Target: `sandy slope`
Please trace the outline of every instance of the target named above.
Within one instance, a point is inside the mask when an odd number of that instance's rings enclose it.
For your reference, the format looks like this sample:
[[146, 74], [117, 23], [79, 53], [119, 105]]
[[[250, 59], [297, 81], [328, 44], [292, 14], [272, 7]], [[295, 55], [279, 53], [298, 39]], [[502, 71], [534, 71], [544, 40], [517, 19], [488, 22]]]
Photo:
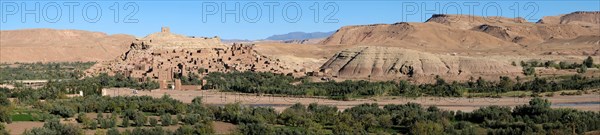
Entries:
[[135, 40], [135, 37], [128, 35], [109, 35], [102, 33], [77, 30], [34, 29], [27, 29], [25, 30], [18, 30], [0, 31], [0, 62], [4, 63], [9, 62], [43, 62], [66, 61], [101, 61], [111, 59], [116, 57], [121, 53], [125, 52], [131, 42]]

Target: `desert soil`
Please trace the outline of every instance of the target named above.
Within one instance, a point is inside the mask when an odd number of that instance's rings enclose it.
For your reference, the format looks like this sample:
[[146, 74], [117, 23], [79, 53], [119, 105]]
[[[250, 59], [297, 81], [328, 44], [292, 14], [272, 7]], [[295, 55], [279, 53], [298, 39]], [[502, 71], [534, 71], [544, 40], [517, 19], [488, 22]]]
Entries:
[[9, 133], [12, 135], [18, 134], [22, 134], [25, 130], [30, 129], [36, 127], [42, 127], [44, 123], [42, 122], [14, 122], [10, 124], [8, 124], [6, 125], [6, 129], [8, 129]]

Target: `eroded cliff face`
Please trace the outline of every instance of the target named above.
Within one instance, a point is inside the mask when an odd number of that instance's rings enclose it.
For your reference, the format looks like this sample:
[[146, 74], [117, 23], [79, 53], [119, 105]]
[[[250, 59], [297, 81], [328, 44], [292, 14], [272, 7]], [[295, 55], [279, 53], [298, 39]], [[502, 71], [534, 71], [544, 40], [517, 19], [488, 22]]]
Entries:
[[437, 75], [466, 75], [507, 74], [520, 74], [521, 70], [519, 67], [510, 65], [508, 62], [503, 62], [491, 59], [478, 58], [459, 56], [439, 55], [422, 52], [394, 47], [376, 47], [371, 46], [367, 47], [358, 47], [342, 51], [336, 54], [321, 67], [321, 71], [326, 75], [344, 78], [371, 78], [410, 77]]

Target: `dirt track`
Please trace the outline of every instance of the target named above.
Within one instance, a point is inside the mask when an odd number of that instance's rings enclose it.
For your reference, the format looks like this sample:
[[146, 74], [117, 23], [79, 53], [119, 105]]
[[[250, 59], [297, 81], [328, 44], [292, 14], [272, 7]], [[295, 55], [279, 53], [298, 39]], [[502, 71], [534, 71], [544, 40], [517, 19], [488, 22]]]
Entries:
[[[442, 109], [451, 110], [459, 110], [469, 112], [484, 106], [496, 105], [513, 107], [518, 105], [527, 104], [530, 98], [518, 98], [514, 97], [496, 98], [450, 98], [428, 97], [415, 98], [391, 97], [368, 99], [359, 99], [351, 101], [342, 101], [325, 99], [313, 98], [285, 97], [259, 96], [248, 94], [244, 94], [224, 92], [220, 92], [215, 90], [197, 91], [154, 90], [152, 91], [138, 91], [138, 94], [133, 94], [131, 89], [106, 89], [106, 94], [111, 96], [146, 95], [154, 97], [160, 97], [166, 94], [170, 95], [172, 98], [180, 100], [185, 103], [189, 103], [194, 97], [203, 96], [203, 102], [207, 104], [220, 105], [231, 103], [239, 102], [245, 105], [256, 106], [269, 106], [281, 111], [290, 106], [296, 103], [301, 103], [306, 105], [312, 103], [337, 106], [341, 110], [365, 103], [377, 103], [380, 105], [393, 104], [418, 103], [425, 106], [435, 105]], [[543, 97], [549, 99], [552, 103], [554, 108], [572, 108], [581, 110], [600, 111], [600, 95], [596, 94], [587, 94], [578, 96], [565, 96]]]

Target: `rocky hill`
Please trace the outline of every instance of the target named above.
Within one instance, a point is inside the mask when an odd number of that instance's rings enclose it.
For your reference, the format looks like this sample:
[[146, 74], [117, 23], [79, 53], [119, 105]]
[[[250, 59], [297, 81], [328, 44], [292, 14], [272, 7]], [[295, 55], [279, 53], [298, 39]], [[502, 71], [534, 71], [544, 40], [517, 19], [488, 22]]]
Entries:
[[[400, 47], [429, 52], [476, 52], [505, 51], [526, 52], [527, 46], [541, 44], [561, 40], [575, 39], [581, 37], [596, 36], [600, 36], [600, 31], [598, 18], [600, 18], [600, 12], [575, 12], [559, 17], [546, 17], [538, 23], [534, 23], [528, 22], [522, 18], [486, 17], [463, 15], [450, 15], [440, 14], [434, 15], [424, 23], [410, 23], [380, 24], [352, 26], [342, 27], [334, 34], [320, 43], [326, 45], [359, 45], [382, 46]], [[508, 47], [513, 50], [507, 50]]]
[[101, 61], [111, 59], [126, 51], [130, 43], [136, 39], [133, 36], [120, 34], [116, 35], [108, 35], [104, 33], [75, 30], [36, 29], [27, 29], [25, 30], [14, 30], [0, 31], [0, 63], [25, 62], [47, 62], [70, 61]]
[[334, 76], [342, 78], [381, 78], [388, 79], [402, 77], [416, 77], [436, 75], [445, 76], [463, 76], [488, 75], [508, 75], [521, 74], [521, 67], [513, 66], [508, 62], [490, 59], [461, 56], [441, 55], [394, 47], [383, 47], [365, 46], [357, 47], [338, 52], [321, 67], [321, 71], [327, 76]]
[[459, 29], [449, 26], [437, 23], [397, 23], [393, 24], [381, 24], [354, 26], [348, 26], [340, 28], [336, 33], [323, 41], [321, 43], [325, 45], [363, 45], [386, 46], [410, 48], [411, 49], [427, 51], [439, 51], [443, 50], [447, 51], [454, 50], [486, 50], [498, 48], [514, 47], [518, 47], [517, 44], [499, 39], [491, 35], [476, 31], [465, 29]]
[[515, 18], [495, 17], [497, 16], [491, 17], [472, 16], [470, 15], [461, 15], [441, 14], [435, 14], [425, 22], [433, 22], [442, 24], [450, 26], [454, 28], [463, 29], [471, 29], [479, 26], [485, 24], [517, 24], [528, 23], [525, 19], [521, 18]]
[[[468, 29], [485, 33], [505, 41], [516, 43], [522, 45], [533, 45], [543, 43], [552, 39], [572, 39], [581, 36], [600, 35], [599, 27], [592, 27], [581, 25], [578, 23], [567, 23], [568, 22], [575, 22], [577, 17], [570, 17], [571, 19], [564, 19], [565, 23], [557, 24], [530, 23], [521, 18], [486, 17], [482, 17], [462, 15], [435, 15], [426, 22], [428, 23], [438, 23], [461, 29]], [[597, 16], [600, 17], [600, 14], [592, 14], [582, 18], [593, 18]], [[576, 12], [574, 14], [581, 14]]]
[[600, 56], [600, 36], [582, 36], [572, 39], [554, 39], [538, 45], [532, 45], [527, 47], [528, 50], [546, 55], [572, 55], [595, 56]]

